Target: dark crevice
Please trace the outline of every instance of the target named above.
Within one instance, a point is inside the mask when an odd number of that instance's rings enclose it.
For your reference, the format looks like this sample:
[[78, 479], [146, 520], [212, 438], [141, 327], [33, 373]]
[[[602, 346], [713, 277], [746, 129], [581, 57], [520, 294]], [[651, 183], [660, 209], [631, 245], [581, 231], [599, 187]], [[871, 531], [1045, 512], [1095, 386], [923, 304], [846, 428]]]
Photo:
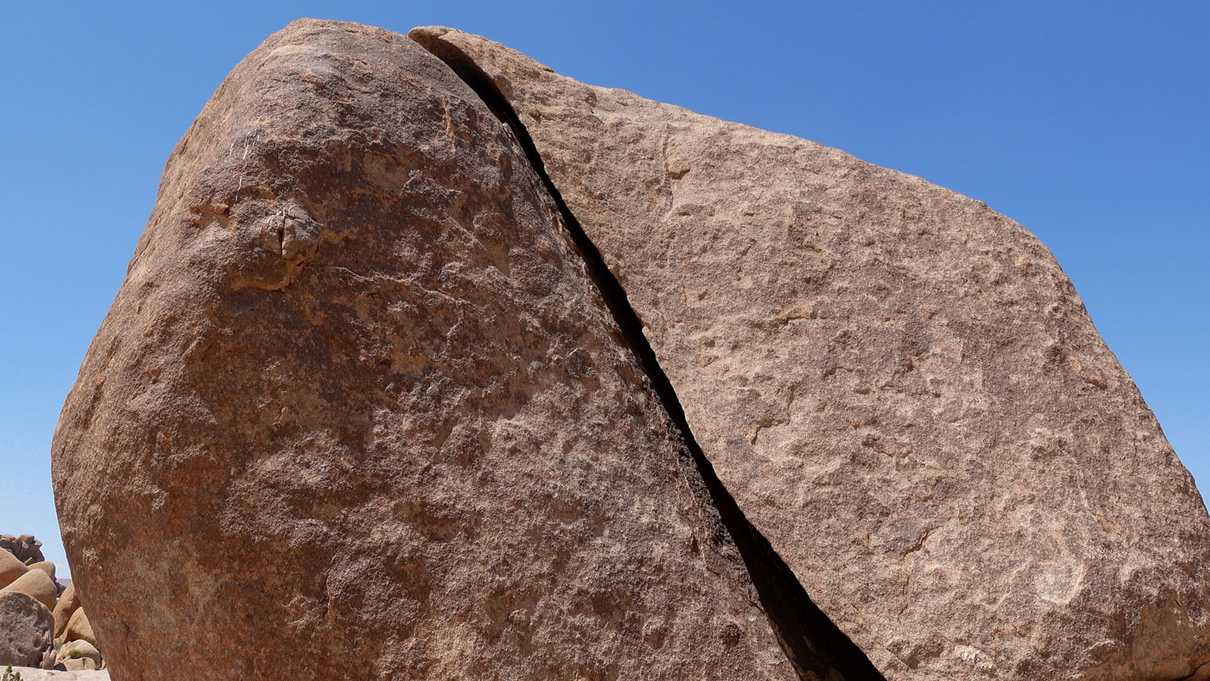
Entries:
[[885, 680], [861, 650], [816, 605], [768, 540], [752, 525], [717, 476], [689, 427], [682, 405], [643, 332], [641, 321], [623, 289], [551, 180], [535, 144], [514, 109], [489, 76], [463, 51], [430, 32], [414, 32], [411, 37], [450, 67], [511, 130], [556, 205], [587, 268], [629, 346], [645, 372], [669, 416], [683, 438], [709, 494], [742, 559], [772, 627], [784, 651], [802, 680], [833, 679], [835, 674], [848, 681]]

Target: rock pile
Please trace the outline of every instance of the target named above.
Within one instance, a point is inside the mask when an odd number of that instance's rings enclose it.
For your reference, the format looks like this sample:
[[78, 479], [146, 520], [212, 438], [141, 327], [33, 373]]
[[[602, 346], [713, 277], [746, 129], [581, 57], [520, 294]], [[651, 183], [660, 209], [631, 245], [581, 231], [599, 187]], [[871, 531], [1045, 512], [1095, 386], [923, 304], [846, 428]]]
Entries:
[[[30, 537], [21, 537], [26, 542], [4, 545], [20, 550], [19, 556], [6, 549], [0, 549], [0, 666], [33, 667], [71, 671], [101, 669], [104, 663], [88, 618], [77, 597], [74, 582], [63, 586], [55, 580], [55, 564], [45, 560], [37, 549], [38, 543]], [[31, 563], [22, 563], [22, 557]]]
[[[800, 679], [1169, 681], [1210, 678], [1210, 518], [1185, 471], [1131, 382], [1097, 334], [1069, 280], [1036, 238], [978, 202], [803, 140], [729, 124], [619, 91], [580, 84], [492, 41], [444, 28], [415, 29], [408, 37], [350, 23], [299, 21], [269, 38], [229, 74], [174, 152], [124, 284], [85, 359], [54, 436], [54, 484], [64, 537], [110, 665], [123, 681], [162, 681], [185, 667], [198, 681], [331, 679]], [[53, 567], [7, 562], [0, 570], [23, 584], [8, 607], [29, 631], [60, 630], [59, 662], [92, 658], [97, 643], [74, 594], [48, 594]]]

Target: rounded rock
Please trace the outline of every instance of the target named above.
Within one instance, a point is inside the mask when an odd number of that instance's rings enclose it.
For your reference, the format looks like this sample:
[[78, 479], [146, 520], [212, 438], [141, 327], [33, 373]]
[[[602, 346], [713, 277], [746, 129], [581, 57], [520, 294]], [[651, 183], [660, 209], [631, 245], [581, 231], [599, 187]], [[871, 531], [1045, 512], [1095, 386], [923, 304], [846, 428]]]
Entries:
[[32, 597], [18, 592], [5, 591], [0, 593], [0, 668], [7, 665], [36, 667], [42, 664], [45, 653], [53, 647], [53, 620], [48, 609]]
[[50, 611], [55, 607], [58, 593], [57, 585], [47, 573], [39, 569], [30, 569], [20, 577], [9, 584], [0, 591], [21, 593], [35, 599]]
[[19, 559], [10, 552], [0, 548], [0, 588], [4, 588], [23, 575], [30, 569], [22, 563]]

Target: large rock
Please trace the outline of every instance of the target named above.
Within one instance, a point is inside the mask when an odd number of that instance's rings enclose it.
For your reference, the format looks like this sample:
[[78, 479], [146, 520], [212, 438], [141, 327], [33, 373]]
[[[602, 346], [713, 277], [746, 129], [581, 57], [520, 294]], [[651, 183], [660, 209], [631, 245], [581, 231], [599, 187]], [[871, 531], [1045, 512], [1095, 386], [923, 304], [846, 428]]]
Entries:
[[40, 666], [48, 651], [52, 650], [52, 640], [53, 622], [50, 612], [36, 600], [24, 594], [15, 592], [0, 592], [0, 671], [6, 666]]
[[6, 550], [0, 549], [0, 588], [7, 586], [27, 572], [30, 569], [12, 554]]
[[[559, 222], [559, 212], [508, 130], [450, 68], [405, 37], [355, 25], [304, 21], [268, 38], [226, 78], [170, 158], [154, 211], [117, 298], [89, 350], [63, 411], [52, 449], [55, 492], [67, 552], [109, 667], [120, 681], [217, 680], [520, 679], [798, 679], [761, 608], [770, 574], [751, 582], [738, 550], [755, 543], [734, 511], [715, 511], [722, 492], [656, 396]], [[831, 645], [815, 645], [815, 658], [787, 639], [804, 679], [823, 678]], [[778, 626], [777, 634], [793, 640], [802, 632]]]
[[54, 609], [57, 600], [58, 588], [52, 578], [42, 570], [32, 568], [21, 576], [0, 590], [0, 592], [12, 592], [21, 593], [35, 599], [50, 611]]
[[626, 291], [703, 447], [741, 507], [780, 551], [811, 595], [892, 679], [1178, 679], [1210, 659], [1210, 525], [1201, 499], [1138, 391], [1101, 339], [1068, 278], [1038, 239], [980, 202], [807, 141], [712, 119], [619, 90], [585, 86], [486, 39], [445, 29], [419, 29], [411, 34], [468, 77], [502, 93], [527, 128], [549, 176]]

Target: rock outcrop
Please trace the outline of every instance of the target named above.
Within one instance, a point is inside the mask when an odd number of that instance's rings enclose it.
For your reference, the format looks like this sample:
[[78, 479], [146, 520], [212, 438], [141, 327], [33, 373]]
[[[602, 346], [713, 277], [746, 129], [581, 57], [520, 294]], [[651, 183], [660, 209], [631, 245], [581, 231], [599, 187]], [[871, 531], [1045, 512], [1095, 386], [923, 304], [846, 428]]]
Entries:
[[41, 551], [41, 542], [30, 535], [8, 535], [0, 534], [0, 550], [6, 551], [12, 554], [24, 564], [29, 565], [45, 561], [44, 556]]
[[[0, 606], [0, 667], [34, 665], [48, 669], [98, 669], [104, 666], [95, 636], [77, 597], [74, 582], [63, 588], [55, 581], [56, 567], [51, 561], [36, 561], [27, 566], [7, 550], [0, 548], [0, 598], [6, 598]], [[25, 546], [41, 544], [24, 534]], [[30, 560], [38, 556], [27, 554], [25, 559]], [[9, 594], [22, 598], [7, 598]]]
[[89, 351], [62, 414], [52, 449], [55, 494], [68, 555], [106, 660], [120, 681], [162, 681], [187, 670], [195, 681], [361, 679], [835, 679], [861, 661], [832, 662], [840, 647], [764, 610], [805, 598], [774, 560], [751, 561], [768, 546], [748, 526], [650, 379], [641, 353], [618, 320], [544, 185], [508, 128], [447, 65], [404, 36], [350, 24], [303, 21], [271, 37], [231, 72], [173, 153], [125, 282]]
[[1132, 382], [1099, 337], [1071, 283], [1044, 247], [1026, 230], [977, 201], [804, 140], [713, 119], [617, 90], [583, 85], [489, 40], [447, 29], [417, 29], [411, 34], [482, 90], [498, 91], [533, 138], [533, 152], [625, 290], [702, 446], [742, 508], [788, 562], [811, 595], [891, 679], [1179, 679], [1210, 659], [1210, 526], [1202, 500]]

